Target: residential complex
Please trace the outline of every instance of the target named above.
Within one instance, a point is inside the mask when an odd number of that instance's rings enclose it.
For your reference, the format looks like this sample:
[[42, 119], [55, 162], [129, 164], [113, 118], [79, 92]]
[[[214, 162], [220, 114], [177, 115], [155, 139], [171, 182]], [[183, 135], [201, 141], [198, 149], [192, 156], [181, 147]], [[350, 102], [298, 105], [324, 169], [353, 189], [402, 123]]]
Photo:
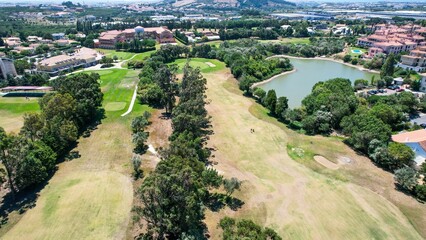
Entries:
[[47, 73], [52, 76], [58, 75], [60, 72], [72, 70], [73, 68], [86, 67], [96, 65], [101, 58], [101, 54], [95, 50], [88, 48], [84, 47], [80, 49], [77, 49], [75, 53], [71, 55], [64, 54], [48, 58], [41, 61], [37, 64], [37, 72], [43, 72]]
[[408, 52], [415, 49], [419, 46], [426, 45], [425, 37], [421, 36], [426, 30], [426, 28], [422, 27], [418, 25], [408, 25], [400, 26], [383, 24], [379, 24], [372, 27], [373, 34], [365, 37], [359, 38], [357, 44], [358, 46], [367, 48], [371, 48], [367, 56], [365, 57], [373, 57], [379, 53], [392, 54], [390, 53], [397, 54], [403, 52]]
[[156, 27], [144, 28], [139, 26], [131, 29], [126, 29], [122, 31], [116, 30], [109, 31], [101, 33], [100, 37], [96, 43], [96, 47], [108, 49], [114, 49], [117, 42], [129, 42], [137, 36], [141, 38], [151, 38], [155, 39], [158, 43], [163, 44], [169, 44], [176, 43], [172, 32], [166, 27]]

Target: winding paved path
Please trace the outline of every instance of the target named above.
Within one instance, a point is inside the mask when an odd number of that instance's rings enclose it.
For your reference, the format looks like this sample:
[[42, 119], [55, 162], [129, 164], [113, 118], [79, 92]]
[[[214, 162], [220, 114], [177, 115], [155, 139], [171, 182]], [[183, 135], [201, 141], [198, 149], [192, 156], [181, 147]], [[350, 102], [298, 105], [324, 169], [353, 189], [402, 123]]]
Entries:
[[136, 100], [137, 94], [137, 90], [138, 86], [136, 84], [135, 88], [134, 93], [132, 97], [132, 99], [130, 103], [129, 107], [127, 111], [121, 115], [122, 117], [127, 115], [128, 114], [132, 112], [133, 107]]

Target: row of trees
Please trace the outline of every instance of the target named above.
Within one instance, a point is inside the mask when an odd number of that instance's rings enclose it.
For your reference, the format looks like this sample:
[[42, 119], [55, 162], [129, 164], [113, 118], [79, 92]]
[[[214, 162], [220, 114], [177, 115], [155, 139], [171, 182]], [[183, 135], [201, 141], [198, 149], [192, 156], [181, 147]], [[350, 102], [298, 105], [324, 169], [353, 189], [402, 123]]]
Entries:
[[[205, 209], [214, 194], [210, 193], [210, 189], [218, 189], [224, 181], [215, 170], [205, 167], [210, 154], [209, 150], [204, 147], [209, 131], [210, 124], [205, 105], [205, 88], [206, 81], [201, 75], [199, 69], [193, 69], [187, 64], [184, 69], [182, 81], [179, 90], [179, 103], [173, 111], [172, 118], [173, 133], [170, 139], [170, 146], [161, 152], [161, 160], [155, 169], [144, 181], [137, 193], [143, 205], [135, 208], [136, 213], [147, 221], [147, 232], [141, 235], [140, 239], [150, 239], [154, 236], [159, 239], [181, 239], [185, 238], [198, 239], [205, 239], [206, 228], [203, 222]], [[227, 184], [230, 194], [241, 185], [239, 184]], [[166, 79], [174, 79], [173, 72], [163, 72]]]
[[267, 50], [275, 54], [286, 54], [304, 57], [313, 57], [326, 55], [330, 55], [342, 52], [345, 46], [345, 41], [339, 38], [310, 38], [310, 44], [278, 44], [280, 43], [270, 44]]
[[10, 189], [13, 195], [21, 191], [45, 181], [54, 170], [57, 159], [63, 158], [68, 151], [73, 147], [77, 139], [86, 129], [91, 124], [97, 119], [101, 104], [102, 99], [102, 95], [98, 81], [100, 75], [94, 74], [80, 74], [59, 78], [53, 81], [52, 85], [56, 91], [45, 95], [39, 102], [41, 113], [26, 114], [24, 117], [24, 125], [18, 135], [8, 134], [0, 127], [0, 155], [1, 161], [5, 167], [8, 181]]
[[137, 53], [155, 50], [156, 41], [152, 39], [143, 39], [141, 40], [137, 38], [135, 38], [128, 42], [117, 42], [115, 45], [116, 50], [122, 50], [132, 52], [137, 52]]
[[[142, 102], [147, 103], [155, 107], [164, 107], [172, 118], [173, 133], [170, 137], [170, 144], [168, 148], [160, 151], [161, 160], [154, 172], [145, 179], [137, 194], [143, 204], [134, 208], [138, 216], [144, 218], [147, 223], [147, 233], [141, 235], [140, 239], [149, 239], [153, 236], [172, 239], [183, 238], [205, 239], [206, 227], [203, 222], [205, 208], [217, 209], [226, 205], [235, 210], [244, 203], [231, 196], [234, 191], [240, 189], [241, 183], [237, 178], [224, 179], [214, 169], [207, 167], [211, 153], [209, 149], [205, 147], [208, 136], [211, 132], [209, 116], [205, 108], [206, 102], [205, 98], [206, 82], [198, 69], [191, 68], [188, 63], [184, 66], [182, 81], [178, 85], [175, 74], [177, 69], [176, 65], [167, 65], [166, 62], [171, 62], [177, 58], [189, 56], [208, 57], [216, 56], [216, 49], [207, 45], [196, 46], [190, 51], [187, 47], [173, 46], [164, 46], [144, 62], [140, 77], [140, 84], [139, 97]], [[265, 236], [277, 236], [276, 233], [272, 235], [271, 230], [266, 230]], [[211, 190], [224, 188], [224, 194], [217, 190], [212, 194]], [[136, 160], [134, 166], [136, 170], [141, 162]], [[177, 96], [180, 103], [175, 106]], [[257, 230], [259, 226], [253, 224]]]
[[11, 86], [41, 86], [45, 85], [48, 81], [49, 77], [48, 74], [41, 73], [29, 74], [25, 73], [25, 74], [19, 77], [8, 76], [8, 78], [0, 82], [0, 87]]
[[229, 217], [224, 217], [226, 218], [221, 219], [219, 223], [219, 227], [223, 230], [223, 240], [244, 239], [270, 240], [280, 240], [282, 239], [273, 229], [269, 228], [263, 228], [257, 225], [253, 221], [244, 219], [238, 221], [234, 219]]

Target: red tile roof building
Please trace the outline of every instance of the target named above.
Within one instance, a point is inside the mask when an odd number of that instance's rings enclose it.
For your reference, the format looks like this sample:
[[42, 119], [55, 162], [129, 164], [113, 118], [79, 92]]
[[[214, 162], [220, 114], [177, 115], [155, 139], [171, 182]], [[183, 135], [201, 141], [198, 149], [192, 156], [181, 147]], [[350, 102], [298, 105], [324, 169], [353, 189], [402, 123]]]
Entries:
[[[378, 24], [372, 27], [372, 29], [375, 32], [371, 35], [358, 39], [357, 45], [359, 46], [368, 48], [373, 47], [382, 49], [384, 54], [391, 54], [389, 53], [397, 54], [401, 52], [408, 52], [415, 49], [421, 45], [426, 45], [425, 37], [424, 37], [418, 33], [426, 32], [426, 28], [422, 27], [418, 25], [405, 25], [400, 27], [395, 25]], [[373, 57], [376, 55], [371, 55], [370, 51], [368, 57]], [[374, 53], [379, 51], [373, 51]]]
[[155, 39], [158, 43], [162, 44], [167, 43], [176, 43], [172, 32], [166, 27], [155, 27], [147, 28], [137, 27], [133, 29], [126, 29], [122, 31], [117, 30], [113, 30], [101, 33], [99, 38], [99, 42], [96, 43], [96, 47], [108, 49], [114, 49], [117, 42], [128, 42], [134, 39], [138, 31], [142, 38], [151, 38]]

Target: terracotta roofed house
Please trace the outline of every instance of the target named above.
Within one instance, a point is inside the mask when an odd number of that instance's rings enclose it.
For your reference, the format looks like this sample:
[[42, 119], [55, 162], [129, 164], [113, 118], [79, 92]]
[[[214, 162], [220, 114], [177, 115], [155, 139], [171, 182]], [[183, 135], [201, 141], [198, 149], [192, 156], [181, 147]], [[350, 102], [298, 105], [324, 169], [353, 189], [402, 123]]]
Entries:
[[402, 143], [408, 146], [413, 150], [415, 154], [415, 158], [414, 160], [418, 166], [419, 165], [421, 164], [425, 161], [426, 157], [426, 129], [420, 129], [422, 130], [418, 130], [409, 132], [400, 133], [395, 135], [392, 135], [392, 140], [395, 142]]
[[97, 46], [101, 48], [110, 49], [114, 49], [117, 42], [128, 42], [134, 39], [138, 31], [141, 35], [138, 37], [145, 38], [150, 38], [155, 39], [158, 43], [162, 44], [167, 43], [176, 43], [172, 32], [166, 27], [157, 27], [143, 28], [138, 26], [137, 28], [126, 29], [122, 31], [116, 30], [109, 31], [101, 33], [101, 34], [98, 40]]

